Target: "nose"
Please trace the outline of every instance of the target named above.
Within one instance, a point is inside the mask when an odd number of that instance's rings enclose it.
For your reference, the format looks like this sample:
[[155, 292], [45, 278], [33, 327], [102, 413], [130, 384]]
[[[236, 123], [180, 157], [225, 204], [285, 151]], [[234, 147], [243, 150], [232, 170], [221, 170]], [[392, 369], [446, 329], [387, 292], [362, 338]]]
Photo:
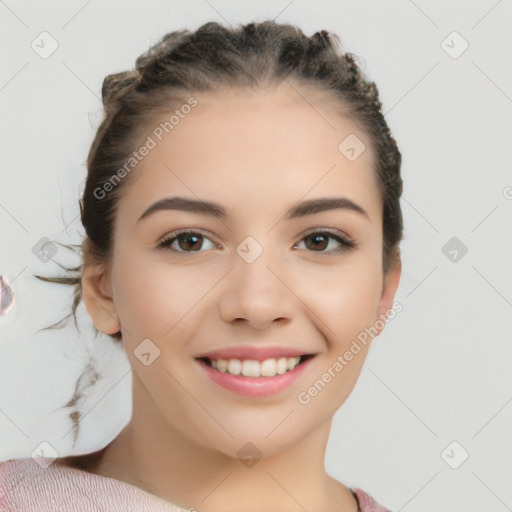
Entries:
[[265, 256], [265, 250], [256, 260], [250, 263], [238, 257], [234, 263], [234, 267], [228, 275], [228, 281], [219, 300], [219, 312], [224, 321], [243, 323], [257, 330], [264, 330], [269, 328], [273, 322], [287, 323], [292, 319], [294, 310], [300, 301], [294, 293], [290, 276], [279, 266], [275, 262], [271, 263]]

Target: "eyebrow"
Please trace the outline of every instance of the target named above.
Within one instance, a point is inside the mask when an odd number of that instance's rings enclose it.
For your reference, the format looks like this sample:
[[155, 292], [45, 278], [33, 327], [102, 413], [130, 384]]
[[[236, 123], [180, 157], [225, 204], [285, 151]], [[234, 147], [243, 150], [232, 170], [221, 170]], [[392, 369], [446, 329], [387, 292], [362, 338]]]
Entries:
[[[220, 204], [183, 197], [167, 197], [156, 202], [147, 208], [137, 221], [138, 222], [154, 213], [158, 211], [175, 210], [183, 211], [212, 216], [219, 219], [226, 219], [228, 216], [227, 210]], [[335, 209], [344, 209], [357, 212], [369, 219], [367, 212], [360, 206], [347, 198], [339, 197], [327, 197], [307, 200], [293, 206], [287, 211], [284, 217], [285, 220], [297, 219], [309, 215]]]

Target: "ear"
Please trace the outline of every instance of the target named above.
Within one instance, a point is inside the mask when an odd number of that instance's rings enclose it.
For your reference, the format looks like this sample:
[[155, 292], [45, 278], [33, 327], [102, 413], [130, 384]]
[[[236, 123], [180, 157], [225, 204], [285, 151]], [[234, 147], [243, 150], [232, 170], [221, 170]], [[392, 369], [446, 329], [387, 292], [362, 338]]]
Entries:
[[[378, 312], [379, 318], [384, 319], [388, 316], [387, 312], [391, 309], [393, 309], [393, 304], [395, 295], [400, 281], [402, 264], [400, 253], [398, 253], [392, 260], [392, 261], [384, 279], [383, 287]], [[384, 327], [384, 325], [379, 331], [379, 335], [384, 328]]]
[[109, 272], [103, 265], [85, 266], [81, 279], [82, 289], [82, 297], [87, 310], [96, 328], [100, 331], [107, 334], [114, 334], [120, 331], [120, 323], [113, 299], [112, 289]]

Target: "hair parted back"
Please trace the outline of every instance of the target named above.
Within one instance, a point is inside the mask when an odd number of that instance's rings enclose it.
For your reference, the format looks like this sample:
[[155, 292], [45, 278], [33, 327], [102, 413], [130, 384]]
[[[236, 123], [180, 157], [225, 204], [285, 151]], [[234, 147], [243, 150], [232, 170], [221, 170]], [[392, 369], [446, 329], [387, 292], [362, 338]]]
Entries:
[[[157, 116], [171, 110], [171, 105], [179, 105], [196, 92], [220, 90], [224, 88], [269, 88], [285, 80], [312, 85], [339, 101], [347, 115], [360, 126], [370, 138], [375, 157], [375, 176], [383, 206], [383, 273], [387, 272], [393, 258], [399, 256], [399, 245], [403, 235], [403, 219], [399, 200], [402, 193], [401, 154], [382, 113], [378, 90], [375, 83], [366, 79], [357, 65], [353, 54], [342, 52], [338, 36], [322, 30], [308, 38], [297, 26], [264, 21], [228, 28], [214, 22], [205, 23], [195, 31], [181, 30], [170, 32], [137, 59], [134, 69], [109, 75], [104, 80], [102, 88], [104, 118], [98, 129], [88, 154], [85, 190], [79, 204], [82, 223], [86, 233], [82, 245], [83, 265], [67, 269], [67, 276], [53, 277], [35, 276], [44, 281], [75, 285], [75, 296], [70, 314], [53, 327], [59, 327], [66, 318], [75, 314], [82, 297], [81, 278], [84, 265], [107, 262], [111, 254], [116, 207], [127, 181], [135, 178], [131, 175], [125, 178], [100, 200], [93, 192], [108, 182], [123, 165], [138, 146], [146, 128]], [[117, 341], [121, 341], [121, 332], [111, 335]]]

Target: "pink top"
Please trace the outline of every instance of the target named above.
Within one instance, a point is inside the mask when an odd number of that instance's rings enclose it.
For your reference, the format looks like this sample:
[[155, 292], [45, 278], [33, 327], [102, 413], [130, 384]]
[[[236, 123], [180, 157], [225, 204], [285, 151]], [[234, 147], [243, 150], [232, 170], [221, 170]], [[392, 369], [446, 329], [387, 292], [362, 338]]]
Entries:
[[[137, 487], [127, 483], [61, 464], [59, 459], [45, 458], [34, 459], [25, 457], [24, 459], [13, 459], [0, 463], [0, 512], [7, 512], [168, 512], [186, 512], [194, 509], [184, 509]], [[359, 489], [351, 489], [359, 505], [359, 512], [391, 512], [376, 502], [370, 495]]]

